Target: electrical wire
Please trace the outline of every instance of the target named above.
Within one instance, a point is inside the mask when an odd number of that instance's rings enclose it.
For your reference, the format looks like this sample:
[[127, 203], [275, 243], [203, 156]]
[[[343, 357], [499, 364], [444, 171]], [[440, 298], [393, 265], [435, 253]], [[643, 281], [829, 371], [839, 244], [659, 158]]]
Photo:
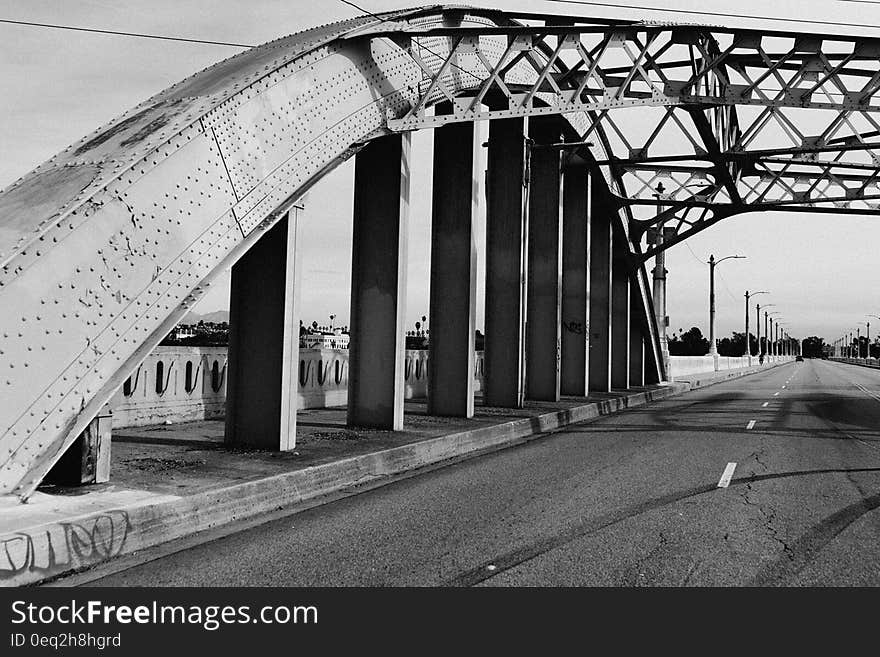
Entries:
[[718, 275], [721, 280], [724, 287], [730, 297], [732, 301], [736, 302], [737, 300], [731, 291], [724, 278], [722, 273], [718, 272]]
[[40, 23], [36, 22], [7, 19], [0, 19], [0, 23], [23, 26], [40, 27], [54, 29], [122, 36], [150, 39], [181, 42], [224, 46], [248, 49], [255, 47], [249, 44], [245, 44], [226, 42], [162, 35], [118, 31], [74, 26], [58, 24]]
[[732, 18], [771, 21], [793, 22], [807, 24], [875, 29], [880, 29], [880, 25], [813, 20], [807, 19], [792, 19], [763, 16], [756, 16], [745, 14], [737, 14], [699, 10], [691, 10], [656, 7], [640, 6], [584, 0], [546, 0], [544, 1], [561, 4], [593, 6], [648, 11], [659, 11], [671, 13]]
[[[687, 247], [694, 259], [702, 265], [707, 263], [698, 257], [686, 240], [685, 239], [682, 243]], [[722, 274], [718, 271], [718, 276], [722, 282], [723, 285], [726, 291], [733, 301], [736, 301], [736, 299], [730, 290]]]
[[686, 240], [685, 239], [682, 243], [686, 246], [695, 259], [696, 260], [702, 265], [702, 264], [706, 264], [703, 260], [698, 257], [693, 250]]
[[[369, 17], [375, 18], [381, 22], [392, 22], [348, 0], [338, 0], [342, 3], [360, 12]], [[449, 64], [454, 68], [474, 78], [474, 79], [482, 81], [482, 78], [467, 70], [462, 68], [453, 62]], [[440, 59], [445, 61], [445, 58], [429, 48], [422, 43], [418, 43], [419, 47], [432, 54]]]

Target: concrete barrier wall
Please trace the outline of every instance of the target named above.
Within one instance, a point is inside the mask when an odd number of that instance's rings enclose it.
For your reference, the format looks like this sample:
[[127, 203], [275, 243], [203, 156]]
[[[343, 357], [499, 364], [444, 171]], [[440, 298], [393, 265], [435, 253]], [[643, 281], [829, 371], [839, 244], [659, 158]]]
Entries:
[[[112, 399], [113, 426], [118, 428], [221, 418], [225, 412], [227, 352], [226, 347], [198, 347], [164, 346], [156, 349], [141, 365]], [[348, 366], [348, 349], [300, 349], [298, 408], [303, 409], [342, 406], [347, 403]], [[671, 361], [671, 374], [674, 380], [695, 374], [744, 368], [748, 365], [745, 357], [718, 357], [718, 369], [710, 356], [672, 356]], [[405, 398], [421, 399], [427, 396], [428, 350], [407, 350], [405, 366]], [[482, 390], [483, 374], [483, 352], [477, 352], [475, 362], [475, 391]], [[793, 357], [778, 357], [776, 362], [791, 361]], [[757, 366], [757, 358], [753, 357], [752, 364]], [[847, 359], [853, 362], [866, 359]]]
[[[721, 356], [717, 357], [717, 369], [715, 359], [711, 356], [670, 356], [670, 373], [673, 380], [680, 379], [692, 374], [699, 374], [717, 371], [725, 371], [744, 368], [749, 366], [747, 357], [729, 357]], [[793, 360], [793, 356], [765, 358], [764, 364], [769, 365], [775, 363], [787, 362]], [[752, 356], [752, 366], [758, 365], [758, 357]]]
[[870, 358], [843, 358], [833, 357], [829, 359], [836, 362], [841, 362], [875, 368], [880, 368], [880, 359]]
[[227, 352], [226, 347], [199, 347], [169, 346], [158, 348], [151, 353], [116, 393], [110, 402], [114, 427], [137, 426], [223, 417], [225, 411]]
[[[117, 428], [220, 418], [225, 414], [227, 352], [226, 347], [194, 347], [165, 346], [157, 348], [112, 398], [113, 426]], [[303, 409], [342, 406], [347, 403], [348, 367], [348, 349], [300, 349], [298, 408]], [[407, 350], [405, 366], [405, 398], [410, 399], [425, 398], [427, 394], [428, 350]], [[483, 352], [477, 352], [475, 366], [475, 391], [481, 391], [483, 378]]]

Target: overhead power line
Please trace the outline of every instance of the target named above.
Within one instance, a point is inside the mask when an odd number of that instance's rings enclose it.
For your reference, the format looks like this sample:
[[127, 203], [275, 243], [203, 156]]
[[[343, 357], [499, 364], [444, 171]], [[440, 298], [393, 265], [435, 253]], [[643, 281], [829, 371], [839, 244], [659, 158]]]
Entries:
[[190, 38], [151, 34], [127, 32], [57, 24], [53, 24], [7, 19], [0, 19], [0, 23], [24, 26], [39, 27], [54, 29], [83, 32], [159, 40], [224, 46], [248, 49], [256, 46], [248, 44], [243, 44]]
[[[342, 3], [360, 12], [366, 16], [374, 18], [382, 22], [386, 22], [391, 23], [388, 20], [348, 0], [338, 0]], [[470, 71], [464, 69], [455, 63], [450, 61], [450, 66], [478, 80], [482, 79]], [[429, 48], [422, 43], [419, 43], [419, 46], [426, 51], [444, 61], [445, 58], [433, 50]]]
[[746, 19], [769, 21], [795, 22], [805, 24], [876, 29], [880, 29], [880, 25], [872, 24], [851, 23], [802, 19], [796, 18], [792, 19], [744, 14], [736, 14], [712, 11], [676, 9], [661, 7], [630, 5], [625, 4], [583, 0], [547, 0], [545, 1], [561, 4], [606, 7], [648, 11], [660, 11], [670, 13]]
[[339, 0], [344, 4], [359, 11], [365, 15], [376, 19], [382, 22], [390, 22], [378, 15], [354, 3], [347, 0]]

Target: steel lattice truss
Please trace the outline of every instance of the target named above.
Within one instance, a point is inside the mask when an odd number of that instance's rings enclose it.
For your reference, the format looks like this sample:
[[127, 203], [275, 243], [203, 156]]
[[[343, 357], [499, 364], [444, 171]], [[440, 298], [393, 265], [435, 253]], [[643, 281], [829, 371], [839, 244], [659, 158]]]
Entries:
[[[391, 130], [409, 130], [452, 122], [554, 114], [581, 114], [586, 118], [580, 140], [594, 140], [591, 149], [622, 205], [631, 207], [632, 236], [638, 241], [655, 224], [665, 224], [665, 249], [727, 216], [751, 211], [772, 210], [880, 214], [879, 150], [880, 146], [880, 39], [718, 28], [709, 26], [630, 23], [601, 24], [589, 19], [556, 17], [549, 22], [530, 15], [516, 15], [508, 27], [456, 27], [454, 14], [450, 13], [449, 27], [377, 31], [371, 38], [388, 37], [408, 52], [424, 74], [409, 112], [388, 119]], [[454, 104], [452, 114], [433, 116], [427, 109], [433, 103], [446, 100]], [[648, 244], [640, 258], [650, 258], [658, 248]], [[469, 90], [461, 92], [463, 79]]]

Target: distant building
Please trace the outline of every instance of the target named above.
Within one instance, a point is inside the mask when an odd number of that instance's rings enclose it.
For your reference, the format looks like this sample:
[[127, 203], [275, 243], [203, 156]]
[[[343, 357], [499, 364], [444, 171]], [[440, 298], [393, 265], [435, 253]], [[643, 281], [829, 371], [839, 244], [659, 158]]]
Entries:
[[343, 333], [341, 329], [334, 329], [332, 332], [326, 331], [300, 334], [300, 348], [313, 349], [348, 349], [350, 337], [348, 333]]
[[195, 337], [197, 333], [194, 325], [178, 324], [171, 333], [169, 337], [173, 340], [181, 340]]

